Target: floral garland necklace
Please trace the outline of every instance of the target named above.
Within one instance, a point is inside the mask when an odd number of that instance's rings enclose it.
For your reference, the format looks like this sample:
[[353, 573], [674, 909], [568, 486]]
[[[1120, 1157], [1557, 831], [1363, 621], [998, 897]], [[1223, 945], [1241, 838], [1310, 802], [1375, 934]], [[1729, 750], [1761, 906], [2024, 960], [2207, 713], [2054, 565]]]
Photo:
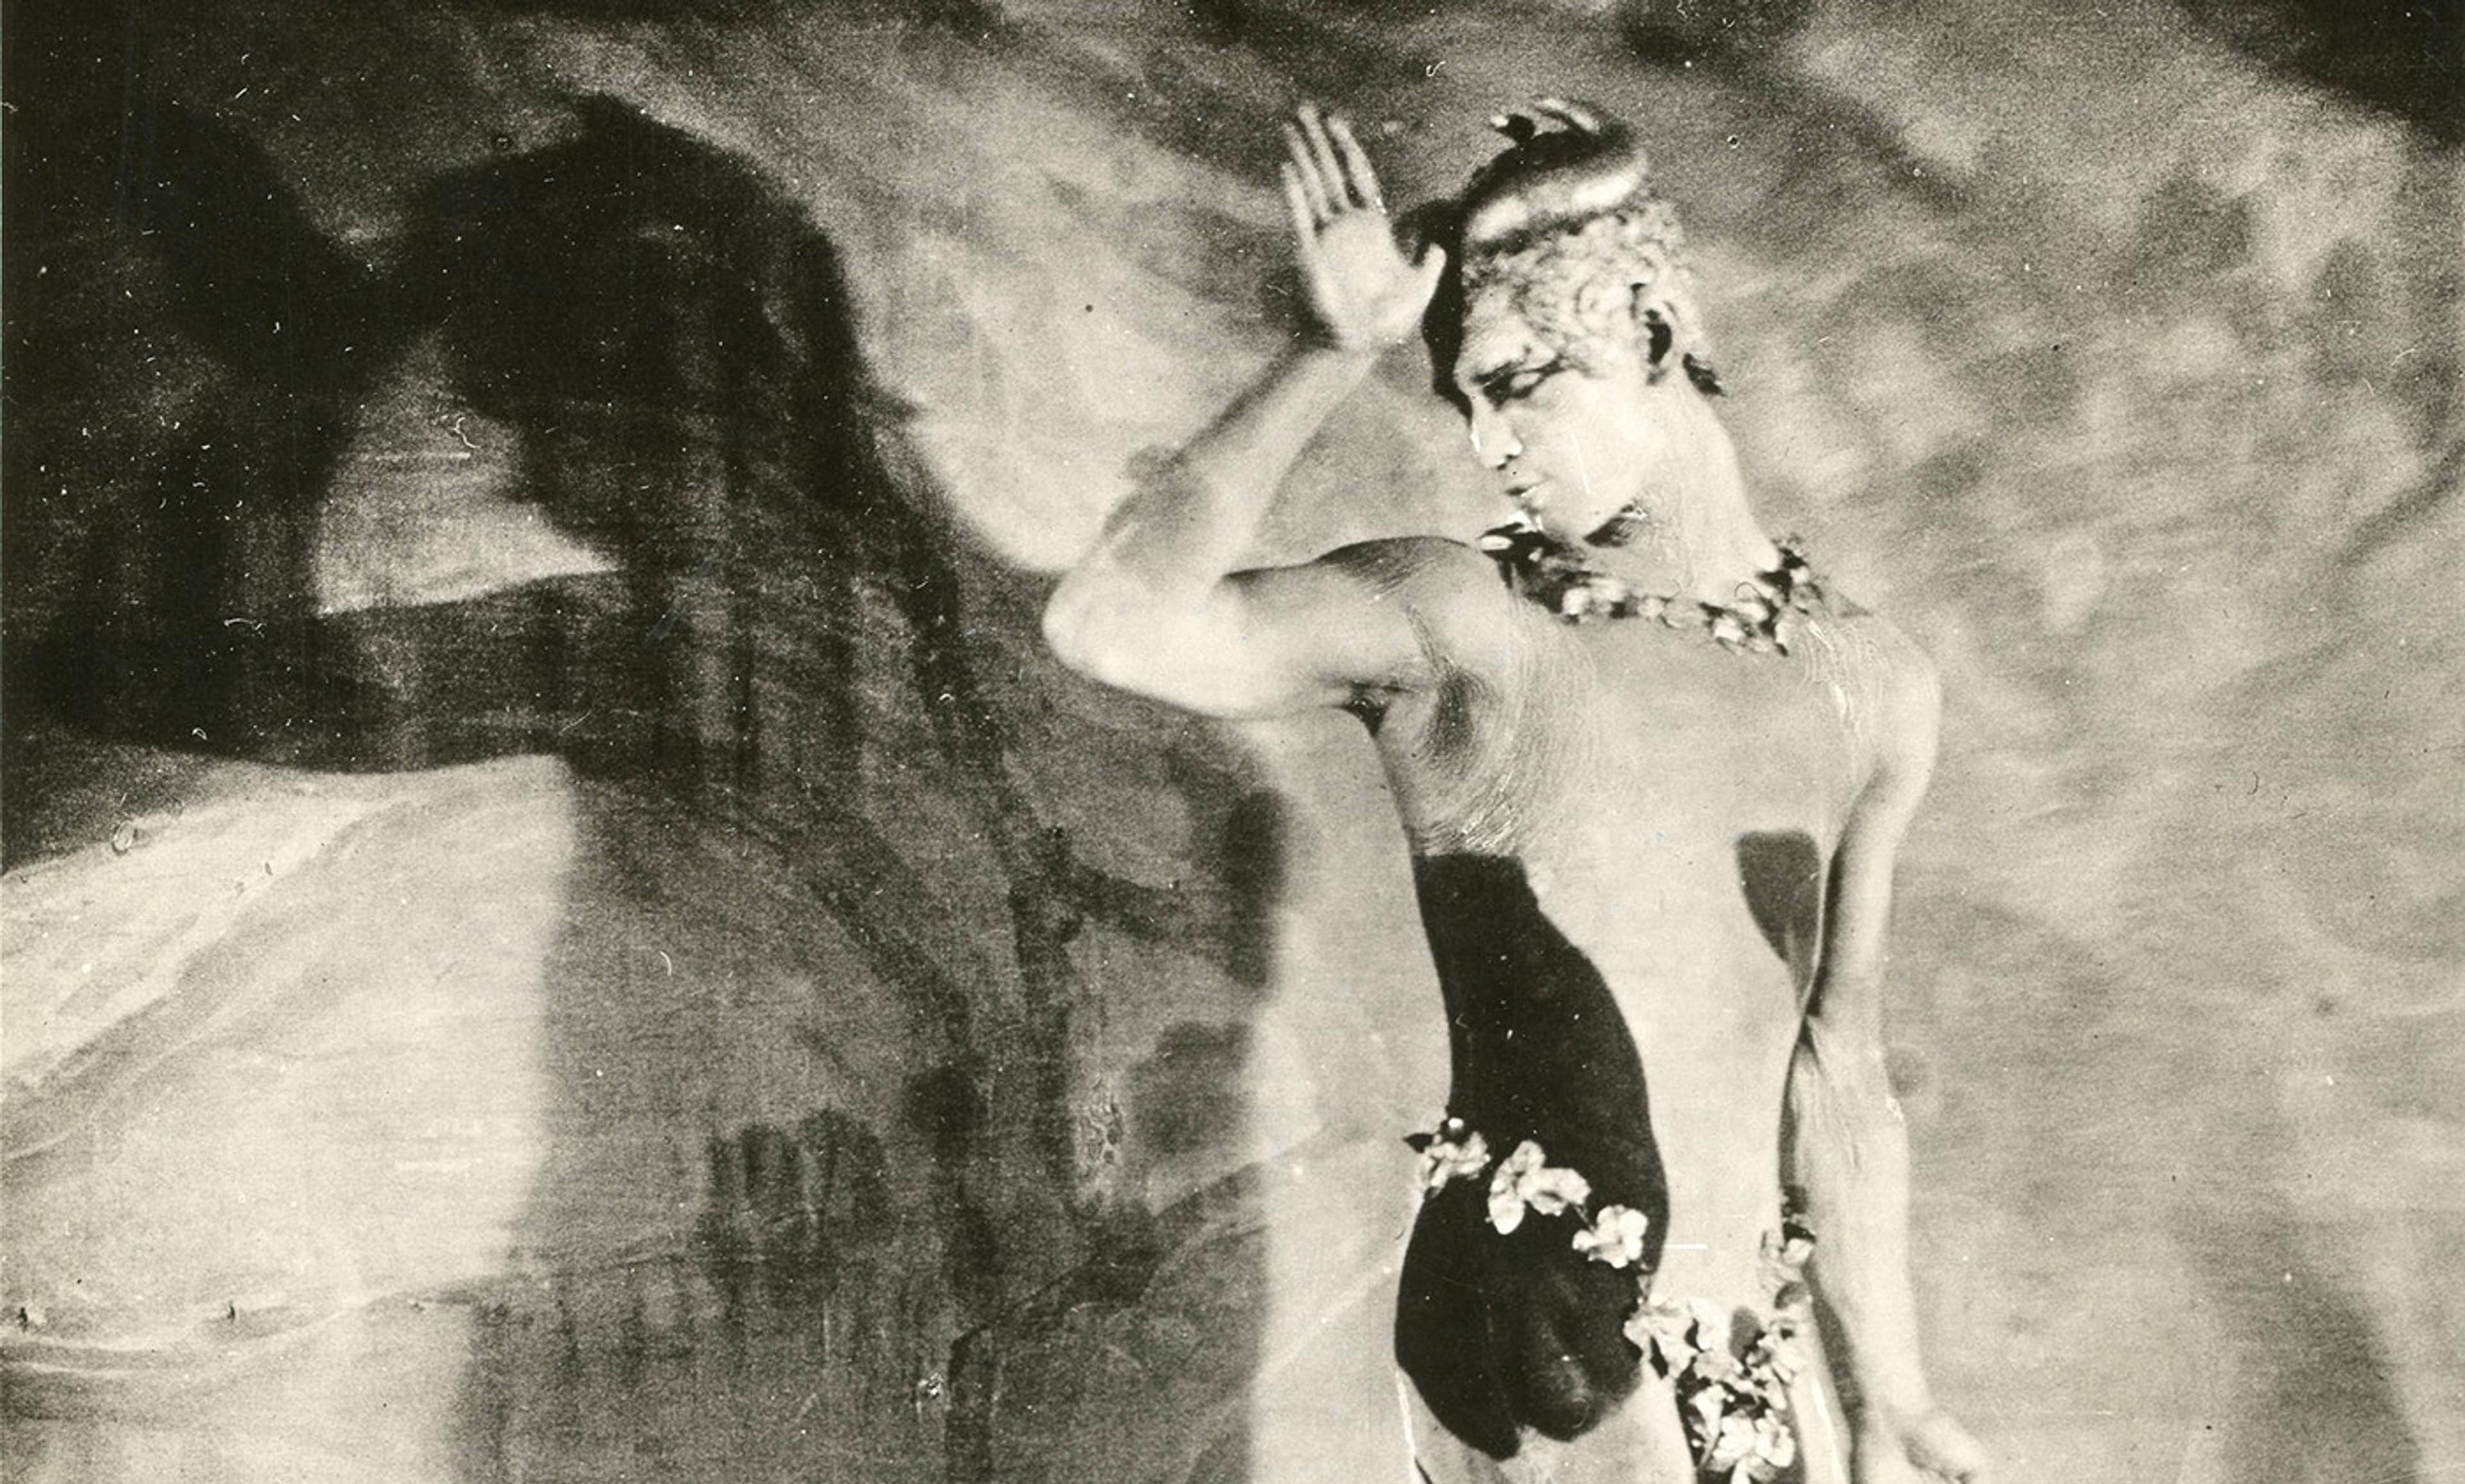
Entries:
[[1539, 1142], [1524, 1139], [1505, 1158], [1493, 1161], [1484, 1136], [1450, 1116], [1432, 1132], [1411, 1135], [1405, 1141], [1420, 1153], [1418, 1185], [1424, 1202], [1455, 1180], [1488, 1177], [1487, 1222], [1501, 1236], [1520, 1229], [1527, 1210], [1548, 1218], [1572, 1213], [1578, 1222], [1571, 1247], [1592, 1261], [1636, 1270], [1637, 1306], [1625, 1322], [1624, 1335], [1673, 1387], [1699, 1478], [1734, 1484], [1761, 1484], [1778, 1478], [1799, 1456], [1788, 1389], [1811, 1363], [1812, 1304], [1802, 1274], [1813, 1247], [1813, 1234], [1793, 1212], [1784, 1211], [1781, 1232], [1765, 1240], [1765, 1279], [1774, 1296], [1767, 1311], [1740, 1334], [1726, 1312], [1703, 1300], [1656, 1297], [1651, 1294], [1653, 1272], [1641, 1266], [1649, 1217], [1621, 1204], [1589, 1210], [1589, 1182], [1573, 1168], [1550, 1165]]
[[[1484, 533], [1478, 542], [1512, 587], [1571, 624], [1596, 618], [1641, 618], [1708, 638], [1730, 651], [1788, 653], [1792, 616], [1813, 612], [1824, 603], [1825, 588], [1805, 556], [1800, 537], [1779, 539], [1780, 565], [1743, 583], [1731, 604], [1717, 605], [1677, 595], [1649, 594], [1588, 564], [1583, 553], [1545, 530], [1527, 513]], [[1591, 539], [1593, 544], [1623, 544], [1639, 516], [1621, 513]]]

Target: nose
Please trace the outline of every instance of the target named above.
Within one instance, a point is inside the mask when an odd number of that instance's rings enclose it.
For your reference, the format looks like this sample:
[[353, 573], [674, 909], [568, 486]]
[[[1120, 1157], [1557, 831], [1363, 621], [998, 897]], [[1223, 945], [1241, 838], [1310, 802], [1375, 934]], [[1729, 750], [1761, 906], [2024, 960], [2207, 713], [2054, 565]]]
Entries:
[[1501, 471], [1523, 451], [1508, 420], [1495, 409], [1475, 400], [1469, 415], [1470, 437], [1477, 454], [1486, 467]]

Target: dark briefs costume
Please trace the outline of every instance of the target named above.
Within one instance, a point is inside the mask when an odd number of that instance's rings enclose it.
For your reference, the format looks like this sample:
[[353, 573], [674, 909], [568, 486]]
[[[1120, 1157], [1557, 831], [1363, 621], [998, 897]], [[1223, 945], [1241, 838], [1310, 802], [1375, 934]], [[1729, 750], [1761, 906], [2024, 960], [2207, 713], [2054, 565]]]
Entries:
[[[1642, 1060], [1603, 976], [1543, 914], [1518, 859], [1460, 853], [1418, 856], [1413, 866], [1421, 912], [1436, 966], [1451, 1033], [1451, 1113], [1503, 1151], [1530, 1140], [1589, 1180], [1595, 1204], [1626, 1206], [1649, 1219], [1640, 1271], [1656, 1269], [1669, 1209], [1666, 1177], [1651, 1129]], [[1514, 1455], [1523, 1428], [1567, 1441], [1594, 1427], [1636, 1388], [1642, 1358], [1623, 1330], [1636, 1304], [1636, 1274], [1588, 1258], [1574, 1246], [1578, 1216], [1533, 1213], [1509, 1234], [1492, 1229], [1482, 1181], [1452, 1180], [1422, 1206], [1404, 1261], [1395, 1329], [1395, 1356], [1432, 1413], [1455, 1436], [1498, 1459]]]

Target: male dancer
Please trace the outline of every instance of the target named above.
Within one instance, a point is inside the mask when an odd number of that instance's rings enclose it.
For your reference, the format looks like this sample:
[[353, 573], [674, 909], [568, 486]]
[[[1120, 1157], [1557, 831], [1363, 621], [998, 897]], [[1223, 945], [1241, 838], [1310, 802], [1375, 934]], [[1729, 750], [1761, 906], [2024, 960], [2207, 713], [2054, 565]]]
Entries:
[[[1431, 1480], [1777, 1478], [1802, 1466], [1791, 1413], [1817, 1406], [1801, 1344], [1810, 1310], [1797, 1269], [1805, 1261], [1850, 1405], [1845, 1432], [1858, 1484], [1982, 1477], [1983, 1451], [1932, 1399], [1919, 1358], [1906, 1242], [1907, 1141], [1886, 1079], [1879, 1012], [1894, 855], [1932, 765], [1940, 698], [1927, 659], [1885, 622], [1824, 592], [1799, 552], [1766, 539], [1750, 516], [1680, 261], [1678, 229], [1624, 126], [1587, 106], [1552, 100], [1500, 123], [1515, 143], [1468, 185], [1445, 244], [1399, 252], [1369, 162], [1344, 124], [1304, 108], [1289, 130], [1284, 180], [1321, 343], [1293, 351], [1122, 506], [1050, 602], [1045, 632], [1065, 662], [1110, 684], [1214, 717], [1258, 717], [1337, 706], [1360, 717], [1380, 749], [1410, 841], [1417, 890], [1450, 1019], [1453, 1082], [1448, 1119], [1422, 1141], [1425, 1197], [1403, 1269], [1395, 1347], [1411, 1394], [1418, 1466]], [[1233, 570], [1302, 446], [1388, 347], [1425, 329], [1516, 518], [1474, 545], [1433, 535], [1374, 541], [1292, 567]]]

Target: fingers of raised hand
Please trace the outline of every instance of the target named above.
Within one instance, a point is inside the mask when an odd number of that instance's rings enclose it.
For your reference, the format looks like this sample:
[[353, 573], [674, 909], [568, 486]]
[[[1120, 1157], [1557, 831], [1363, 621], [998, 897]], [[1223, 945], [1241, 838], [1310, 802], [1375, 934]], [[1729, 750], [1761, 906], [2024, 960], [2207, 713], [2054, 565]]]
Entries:
[[1557, 97], [1538, 99], [1532, 106], [1535, 113], [1583, 133], [1601, 133], [1601, 121], [1598, 115], [1586, 104]]
[[1312, 159], [1330, 188], [1329, 194], [1341, 205], [1353, 204], [1342, 163], [1338, 157], [1328, 134], [1324, 117], [1314, 105], [1303, 104], [1297, 114]]
[[1295, 175], [1316, 221], [1321, 224], [1345, 210], [1384, 210], [1385, 207], [1373, 167], [1344, 120], [1325, 116], [1313, 105], [1303, 104], [1284, 126], [1289, 169]]
[[1308, 211], [1311, 225], [1322, 226], [1333, 217], [1335, 207], [1328, 178], [1321, 168], [1301, 129], [1288, 122], [1284, 127], [1288, 158], [1283, 167], [1289, 190], [1297, 188]]
[[1303, 243], [1309, 242], [1326, 219], [1322, 194], [1314, 199], [1309, 191], [1303, 172], [1293, 163], [1287, 162], [1279, 166], [1279, 175], [1298, 235]]
[[1384, 211], [1385, 205], [1374, 169], [1366, 152], [1359, 144], [1345, 120], [1338, 115], [1327, 120], [1327, 131], [1344, 166], [1347, 183], [1356, 201], [1367, 209]]

